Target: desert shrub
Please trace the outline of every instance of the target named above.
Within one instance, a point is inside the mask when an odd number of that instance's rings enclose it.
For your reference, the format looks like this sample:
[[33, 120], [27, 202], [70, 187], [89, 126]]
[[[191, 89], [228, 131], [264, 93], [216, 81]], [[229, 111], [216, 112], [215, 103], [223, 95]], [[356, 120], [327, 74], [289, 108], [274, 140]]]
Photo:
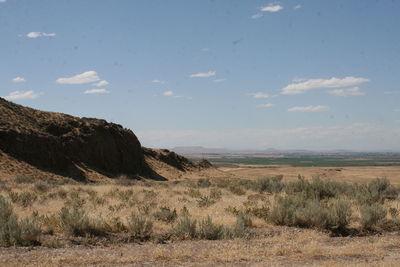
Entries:
[[310, 228], [323, 229], [335, 231], [342, 231], [348, 226], [351, 214], [351, 204], [346, 200], [342, 200], [334, 199], [329, 202], [324, 203], [314, 199], [308, 199], [302, 195], [289, 195], [285, 197], [278, 197], [275, 202], [268, 218], [272, 223], [279, 225], [295, 226], [299, 227]]
[[263, 204], [262, 206], [258, 206], [258, 205], [250, 207], [249, 206], [246, 210], [246, 213], [251, 214], [251, 215], [261, 219], [265, 219], [265, 221], [268, 217], [270, 212], [270, 208], [267, 205]]
[[11, 205], [7, 202], [6, 202], [4, 198], [0, 196], [0, 246], [4, 246], [6, 247], [15, 245], [19, 245], [26, 246], [35, 245], [39, 244], [39, 240], [41, 232], [36, 220], [32, 219], [24, 219], [19, 222], [17, 216], [14, 215]]
[[198, 179], [197, 184], [198, 187], [203, 188], [207, 188], [213, 185], [212, 184], [209, 180], [210, 179], [208, 179], [200, 178], [202, 179]]
[[368, 230], [375, 226], [381, 222], [386, 218], [387, 213], [383, 206], [377, 203], [374, 203], [370, 205], [364, 205], [360, 207], [361, 217], [361, 224], [363, 228], [364, 229]]
[[10, 191], [9, 194], [9, 196], [12, 202], [18, 205], [26, 208], [27, 207], [32, 205], [37, 199], [37, 195], [31, 192], [24, 192], [20, 193], [12, 191]]
[[135, 214], [131, 214], [131, 215], [128, 219], [128, 226], [127, 228], [129, 232], [131, 237], [133, 240], [144, 241], [150, 239], [152, 231], [153, 226], [153, 222], [148, 217], [141, 215]]
[[382, 203], [386, 200], [394, 200], [398, 197], [399, 191], [397, 188], [390, 184], [389, 180], [385, 178], [378, 178], [373, 180], [366, 185], [362, 185], [354, 184], [354, 188], [352, 193], [360, 205], [370, 205], [377, 202]]
[[306, 180], [304, 177], [299, 176], [297, 181], [293, 181], [288, 183], [285, 188], [286, 193], [290, 195], [297, 194], [302, 194], [305, 198], [309, 199], [313, 199], [320, 200], [328, 198], [333, 198], [337, 197], [347, 191], [347, 185], [343, 183], [339, 183], [334, 181], [326, 180], [326, 181], [319, 178], [314, 178], [311, 182]]
[[349, 224], [352, 213], [351, 208], [351, 204], [348, 200], [342, 199], [336, 199], [334, 200], [333, 200], [329, 208], [330, 213], [329, 214], [329, 225], [328, 225], [331, 230], [335, 230], [340, 231], [344, 230]]
[[20, 245], [27, 246], [36, 245], [40, 244], [39, 239], [40, 236], [42, 232], [40, 228], [39, 224], [37, 220], [33, 218], [34, 219], [25, 218], [19, 222], [20, 232], [19, 246]]
[[239, 212], [236, 217], [236, 223], [232, 231], [231, 232], [232, 237], [244, 238], [248, 238], [251, 237], [252, 233], [251, 231], [252, 223], [251, 217], [247, 214], [242, 212]]
[[246, 193], [244, 189], [240, 185], [236, 184], [233, 184], [228, 187], [229, 191], [236, 195], [244, 195]]
[[161, 207], [158, 211], [154, 213], [154, 217], [158, 220], [168, 223], [174, 222], [177, 217], [177, 214], [176, 209], [172, 210], [168, 207]]
[[220, 189], [216, 188], [211, 188], [210, 193], [210, 198], [215, 199], [213, 200], [217, 200], [221, 199], [222, 195], [222, 193]]
[[42, 193], [48, 192], [51, 188], [51, 186], [45, 182], [41, 181], [34, 184], [34, 190], [39, 192]]
[[102, 236], [106, 234], [105, 225], [102, 221], [98, 220], [97, 221], [89, 218], [83, 210], [78, 208], [73, 208], [71, 212], [67, 207], [63, 207], [59, 213], [60, 227], [68, 234], [74, 236]]
[[122, 186], [131, 186], [135, 184], [134, 180], [125, 175], [121, 175], [116, 178], [116, 184]]
[[390, 209], [389, 207], [389, 212], [391, 216], [392, 220], [397, 220], [397, 219], [399, 215], [399, 213], [398, 209], [394, 208], [395, 207], [391, 207]]
[[295, 208], [293, 220], [289, 222], [289, 226], [295, 226], [308, 228], [312, 228], [323, 229], [327, 228], [329, 221], [329, 211], [318, 202], [320, 201], [312, 200], [308, 200], [302, 205]]
[[301, 196], [297, 195], [289, 195], [285, 197], [280, 196], [276, 198], [273, 206], [271, 211], [269, 215], [269, 220], [273, 223], [279, 225], [284, 225], [293, 226], [294, 224], [295, 213], [297, 209], [303, 205], [304, 200]]
[[201, 192], [198, 190], [191, 188], [189, 190], [185, 192], [187, 195], [193, 198], [201, 198], [202, 196]]
[[30, 184], [34, 183], [34, 179], [24, 176], [17, 176], [14, 180], [15, 183], [20, 184]]
[[182, 240], [189, 239], [193, 239], [196, 237], [197, 221], [193, 219], [192, 219], [188, 216], [183, 216], [179, 218], [178, 218], [177, 222], [173, 228], [172, 231], [173, 235], [177, 238]]
[[220, 225], [215, 225], [212, 221], [211, 216], [206, 216], [208, 217], [200, 221], [199, 226], [199, 231], [198, 235], [200, 239], [213, 240], [218, 240], [223, 238], [224, 236], [225, 230], [224, 232], [224, 227]]
[[278, 193], [282, 191], [284, 187], [284, 183], [282, 181], [283, 177], [282, 175], [278, 175], [270, 178], [261, 178], [257, 180], [253, 189], [260, 192], [274, 193]]
[[208, 207], [214, 204], [215, 204], [215, 200], [208, 196], [202, 196], [198, 201], [197, 199], [197, 203], [198, 207]]

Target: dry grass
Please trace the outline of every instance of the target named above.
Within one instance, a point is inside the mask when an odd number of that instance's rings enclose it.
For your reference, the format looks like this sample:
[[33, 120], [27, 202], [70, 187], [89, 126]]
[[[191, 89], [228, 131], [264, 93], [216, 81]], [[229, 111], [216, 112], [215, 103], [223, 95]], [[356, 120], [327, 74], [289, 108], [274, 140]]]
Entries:
[[[164, 182], [144, 181], [135, 181], [132, 185], [104, 184], [70, 184], [56, 185], [43, 182], [37, 183], [7, 181], [0, 186], [0, 194], [8, 201], [12, 203], [14, 213], [21, 219], [34, 217], [40, 221], [43, 233], [40, 241], [42, 245], [33, 249], [20, 247], [12, 248], [0, 248], [0, 265], [15, 266], [28, 265], [43, 266], [70, 265], [96, 265], [100, 266], [119, 265], [179, 265], [192, 266], [227, 265], [232, 266], [298, 265], [310, 264], [315, 265], [395, 265], [400, 258], [400, 233], [391, 226], [384, 225], [374, 226], [372, 232], [362, 230], [360, 207], [352, 201], [352, 214], [349, 228], [356, 232], [347, 237], [332, 237], [331, 233], [318, 230], [273, 225], [267, 218], [270, 210], [275, 203], [277, 194], [284, 196], [284, 192], [273, 194], [252, 189], [249, 181], [231, 178], [228, 184], [227, 178], [221, 179], [216, 178], [208, 180], [185, 180]], [[64, 229], [60, 219], [60, 211], [65, 207], [71, 211], [76, 210], [84, 211], [86, 223], [90, 222], [90, 230], [100, 234], [93, 234], [74, 236]], [[204, 234], [204, 229], [208, 215], [212, 220], [212, 224], [232, 233], [237, 225], [237, 215], [242, 212], [250, 214], [252, 223], [251, 234], [239, 238], [232, 234], [213, 234], [214, 228], [210, 226], [211, 234]], [[181, 241], [175, 236], [173, 230], [179, 220], [187, 216], [197, 223], [198, 229], [202, 225], [203, 233], [190, 236], [191, 240]], [[392, 222], [399, 220], [396, 211], [400, 211], [400, 200], [384, 200], [384, 208], [387, 212], [386, 222]], [[134, 239], [132, 232], [132, 213], [151, 222], [152, 230], [140, 229], [142, 223], [137, 223], [135, 234], [144, 230], [144, 235]], [[27, 201], [13, 201], [14, 195], [31, 195]], [[209, 241], [200, 238], [225, 239]]]

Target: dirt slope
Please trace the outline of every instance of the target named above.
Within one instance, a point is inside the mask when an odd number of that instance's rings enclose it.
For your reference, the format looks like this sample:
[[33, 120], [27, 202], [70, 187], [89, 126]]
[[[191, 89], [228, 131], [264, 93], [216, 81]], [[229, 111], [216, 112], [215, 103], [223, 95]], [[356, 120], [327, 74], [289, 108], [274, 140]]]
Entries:
[[164, 179], [148, 163], [154, 161], [160, 162], [179, 172], [195, 169], [199, 169], [197, 165], [185, 158], [167, 150], [154, 150], [143, 148], [138, 139], [132, 131], [114, 123], [109, 123], [104, 120], [88, 118], [79, 118], [64, 114], [36, 110], [9, 102], [0, 97], [0, 175], [4, 176], [27, 175], [39, 175], [44, 176], [48, 175], [56, 177], [61, 176], [71, 177], [77, 180], [99, 180], [118, 176], [122, 174], [132, 177], [143, 176], [158, 179]]

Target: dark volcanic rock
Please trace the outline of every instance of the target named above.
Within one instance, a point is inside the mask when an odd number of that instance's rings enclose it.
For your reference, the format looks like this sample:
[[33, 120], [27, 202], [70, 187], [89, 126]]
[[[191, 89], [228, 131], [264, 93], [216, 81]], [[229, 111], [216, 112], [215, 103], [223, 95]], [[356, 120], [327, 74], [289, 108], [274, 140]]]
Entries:
[[114, 123], [109, 123], [104, 120], [84, 118], [80, 118], [58, 113], [39, 111], [12, 103], [0, 98], [0, 150], [20, 160], [27, 162], [36, 167], [79, 179], [85, 179], [82, 169], [87, 167], [109, 176], [121, 174], [134, 175], [150, 175], [151, 171], [145, 162], [140, 142], [132, 131]]

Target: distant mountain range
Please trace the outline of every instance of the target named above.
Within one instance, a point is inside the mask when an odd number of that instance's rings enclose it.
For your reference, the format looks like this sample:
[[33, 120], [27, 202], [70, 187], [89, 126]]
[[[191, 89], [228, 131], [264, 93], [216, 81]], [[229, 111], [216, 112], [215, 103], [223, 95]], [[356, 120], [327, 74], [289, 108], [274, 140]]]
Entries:
[[343, 154], [366, 153], [396, 153], [393, 151], [378, 151], [364, 152], [348, 150], [341, 149], [333, 150], [306, 150], [302, 149], [282, 150], [277, 149], [273, 148], [269, 148], [261, 150], [248, 149], [238, 150], [223, 148], [208, 148], [200, 146], [184, 146], [180, 147], [176, 147], [169, 149], [179, 154], [188, 155], [220, 155], [243, 154], [241, 155], [268, 154], [276, 155], [283, 154], [296, 154], [311, 155], [322, 154], [326, 155], [333, 154]]

